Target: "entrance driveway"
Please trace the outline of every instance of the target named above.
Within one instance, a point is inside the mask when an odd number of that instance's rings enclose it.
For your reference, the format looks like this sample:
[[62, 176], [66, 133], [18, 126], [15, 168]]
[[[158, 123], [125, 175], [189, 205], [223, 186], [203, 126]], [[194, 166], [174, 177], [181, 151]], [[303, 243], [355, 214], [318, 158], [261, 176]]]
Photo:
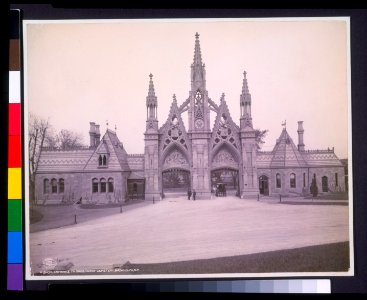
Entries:
[[45, 258], [68, 260], [74, 264], [74, 268], [99, 267], [106, 267], [116, 264], [122, 264], [128, 261], [132, 263], [159, 263], [240, 255], [339, 242], [349, 240], [348, 225], [348, 206], [332, 205], [292, 205], [241, 199], [233, 197], [218, 198], [210, 200], [189, 201], [184, 197], [170, 199], [165, 199], [153, 205], [143, 206], [136, 209], [61, 228], [31, 233], [30, 238], [31, 262], [36, 269]]

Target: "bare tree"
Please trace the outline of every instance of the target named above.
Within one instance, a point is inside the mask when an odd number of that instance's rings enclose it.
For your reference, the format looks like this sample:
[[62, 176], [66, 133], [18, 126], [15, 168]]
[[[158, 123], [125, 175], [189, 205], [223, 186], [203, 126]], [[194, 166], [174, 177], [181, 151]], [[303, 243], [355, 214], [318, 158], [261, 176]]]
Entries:
[[42, 147], [44, 147], [48, 131], [50, 128], [49, 120], [45, 120], [33, 114], [30, 114], [29, 119], [29, 133], [28, 131], [29, 138], [28, 142], [29, 154], [29, 177], [30, 199], [35, 202], [35, 173], [37, 169], [40, 157]]
[[74, 148], [84, 146], [82, 142], [82, 138], [81, 134], [72, 132], [72, 131], [66, 129], [62, 129], [58, 134], [55, 139], [58, 147], [63, 150], [73, 149]]

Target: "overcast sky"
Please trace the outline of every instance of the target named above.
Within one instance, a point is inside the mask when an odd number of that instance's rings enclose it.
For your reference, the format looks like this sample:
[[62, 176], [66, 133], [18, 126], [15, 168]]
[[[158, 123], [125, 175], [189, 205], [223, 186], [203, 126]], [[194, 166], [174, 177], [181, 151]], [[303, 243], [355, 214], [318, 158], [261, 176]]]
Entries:
[[[254, 127], [269, 130], [263, 149], [271, 151], [282, 130], [281, 122], [287, 120], [287, 130], [297, 145], [297, 120], [304, 121], [304, 141], [307, 149], [326, 149], [334, 146], [338, 158], [346, 158], [348, 154], [347, 30], [346, 21], [245, 21], [228, 22], [203, 20], [194, 22], [186, 20], [154, 21], [137, 22], [85, 24], [80, 23], [48, 24], [28, 24], [26, 33], [26, 95], [29, 111], [49, 120], [57, 131], [64, 128], [82, 133], [85, 144], [89, 143], [89, 122], [93, 121], [101, 125], [101, 134], [105, 132], [107, 119], [111, 130], [117, 125], [117, 133], [128, 153], [143, 153], [146, 112], [146, 100], [150, 72], [153, 76], [158, 105], [159, 127], [166, 121], [174, 92], [180, 105], [188, 97], [190, 88], [190, 66], [193, 60], [195, 33], [199, 33], [203, 61], [206, 66], [207, 90], [211, 99], [219, 104], [220, 95], [224, 92], [233, 119], [239, 125], [240, 108], [239, 104], [244, 70], [246, 70], [250, 92], [252, 96], [252, 114]], [[211, 112], [212, 125], [216, 116]], [[183, 116], [187, 125], [187, 114]]]

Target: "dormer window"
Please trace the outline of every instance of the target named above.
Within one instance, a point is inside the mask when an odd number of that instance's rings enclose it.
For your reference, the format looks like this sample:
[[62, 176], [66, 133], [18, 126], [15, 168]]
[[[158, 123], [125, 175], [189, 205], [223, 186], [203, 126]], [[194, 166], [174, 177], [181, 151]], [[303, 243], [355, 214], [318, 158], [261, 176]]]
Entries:
[[98, 158], [98, 163], [99, 167], [107, 167], [107, 155], [105, 154], [100, 154]]

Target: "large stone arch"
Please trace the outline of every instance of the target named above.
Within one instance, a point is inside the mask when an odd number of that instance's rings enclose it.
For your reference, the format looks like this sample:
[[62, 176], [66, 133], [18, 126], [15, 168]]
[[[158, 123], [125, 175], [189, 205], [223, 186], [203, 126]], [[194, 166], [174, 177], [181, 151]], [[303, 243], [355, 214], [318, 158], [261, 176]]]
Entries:
[[240, 168], [241, 160], [241, 156], [238, 150], [235, 148], [230, 144], [226, 142], [222, 142], [216, 146], [211, 153], [210, 158], [211, 165], [211, 169], [213, 170], [225, 167], [227, 166], [229, 168], [239, 170]]
[[190, 157], [186, 149], [184, 148], [180, 145], [176, 143], [171, 143], [163, 152], [160, 160], [161, 170], [163, 171], [174, 168], [177, 169], [181, 169], [185, 170], [190, 171]]
[[[212, 191], [216, 196], [220, 196], [227, 195], [227, 192], [233, 195], [240, 196], [241, 169], [241, 158], [239, 153], [235, 150], [233, 146], [228, 143], [223, 142], [223, 143], [217, 145], [213, 150], [210, 157], [211, 169], [210, 174]], [[222, 189], [224, 184], [224, 190]]]

